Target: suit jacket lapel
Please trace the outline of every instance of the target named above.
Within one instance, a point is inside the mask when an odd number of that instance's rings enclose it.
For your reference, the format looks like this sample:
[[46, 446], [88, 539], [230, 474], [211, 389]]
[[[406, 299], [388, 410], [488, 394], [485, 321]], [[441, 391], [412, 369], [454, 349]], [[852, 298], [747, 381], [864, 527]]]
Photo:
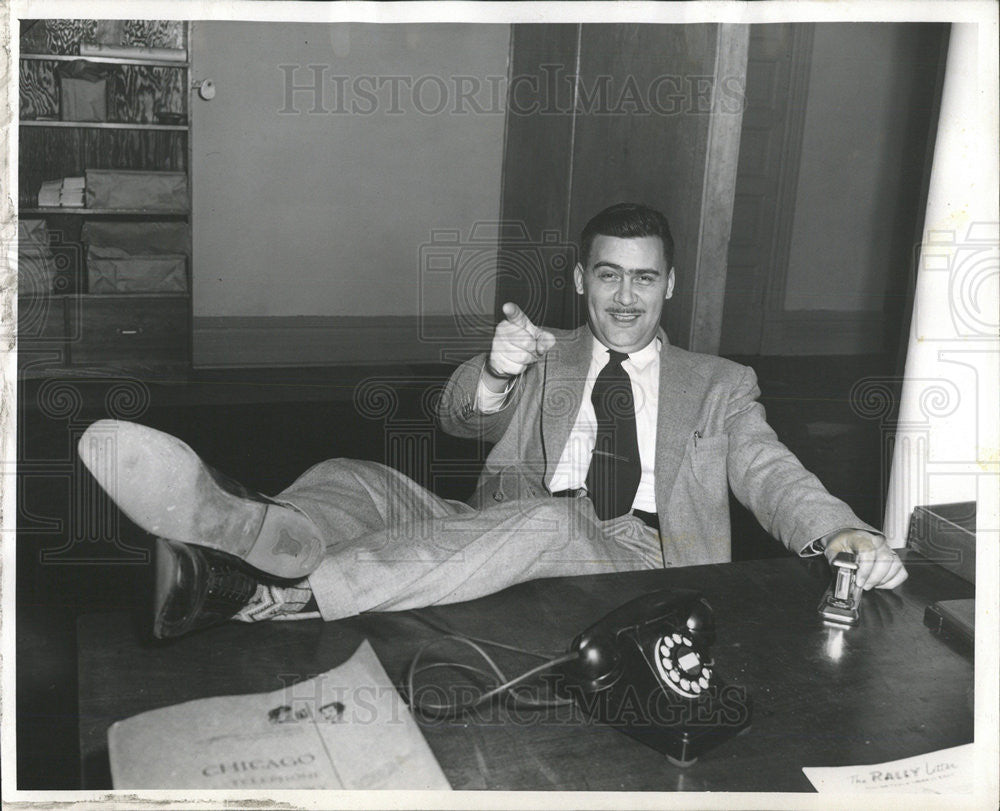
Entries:
[[[662, 347], [660, 357], [659, 406], [657, 419], [656, 456], [655, 464], [657, 507], [665, 509], [667, 498], [676, 478], [689, 441], [697, 427], [697, 419], [705, 394], [705, 380], [682, 359], [683, 354], [671, 346], [661, 329]], [[592, 334], [586, 324], [558, 342], [545, 357], [545, 386], [542, 401], [541, 427], [546, 466], [544, 482], [548, 483], [560, 459], [582, 404], [582, 396], [592, 354]]]
[[582, 396], [592, 355], [592, 333], [586, 324], [558, 342], [546, 355], [544, 361], [545, 388], [542, 403], [541, 427], [546, 466], [544, 482], [549, 482], [562, 455], [571, 430], [577, 418], [582, 402]]
[[664, 340], [660, 358], [659, 405], [657, 421], [656, 458], [655, 462], [656, 490], [658, 512], [666, 509], [666, 501], [675, 481], [689, 441], [698, 428], [697, 419], [704, 395], [705, 381], [683, 360], [679, 351], [672, 347]]

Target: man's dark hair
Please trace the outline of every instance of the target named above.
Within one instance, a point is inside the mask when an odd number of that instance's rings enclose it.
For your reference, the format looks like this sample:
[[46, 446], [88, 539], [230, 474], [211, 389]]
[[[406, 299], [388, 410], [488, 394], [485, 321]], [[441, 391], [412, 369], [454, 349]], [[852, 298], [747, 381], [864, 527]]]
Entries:
[[581, 264], [586, 268], [594, 238], [598, 235], [626, 238], [656, 236], [661, 239], [668, 270], [673, 265], [674, 244], [667, 219], [661, 212], [642, 204], [632, 203], [618, 203], [599, 212], [585, 226], [581, 235]]

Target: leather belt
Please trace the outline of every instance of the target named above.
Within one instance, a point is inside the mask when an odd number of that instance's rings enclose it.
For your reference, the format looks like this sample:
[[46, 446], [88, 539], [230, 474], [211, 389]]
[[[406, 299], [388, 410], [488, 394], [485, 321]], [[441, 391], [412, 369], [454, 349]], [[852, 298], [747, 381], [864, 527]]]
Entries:
[[[660, 527], [658, 515], [654, 512], [649, 512], [633, 508], [630, 512], [641, 520], [645, 524], [659, 533]], [[553, 492], [551, 495], [555, 498], [576, 498], [586, 496], [587, 491], [583, 488], [569, 489]]]
[[632, 514], [639, 518], [649, 527], [653, 529], [659, 533], [660, 529], [659, 519], [657, 514], [653, 512], [648, 512], [633, 508]]

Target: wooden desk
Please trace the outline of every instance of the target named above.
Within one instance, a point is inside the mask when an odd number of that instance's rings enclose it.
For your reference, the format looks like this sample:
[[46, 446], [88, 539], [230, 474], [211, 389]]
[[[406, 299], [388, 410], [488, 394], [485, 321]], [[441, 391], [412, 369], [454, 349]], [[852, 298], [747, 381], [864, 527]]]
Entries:
[[[497, 709], [487, 720], [424, 725], [424, 733], [454, 789], [812, 791], [800, 767], [876, 763], [970, 742], [973, 736], [973, 662], [930, 633], [922, 622], [924, 607], [934, 600], [973, 596], [973, 586], [911, 554], [908, 581], [894, 593], [870, 592], [863, 601], [861, 626], [842, 632], [824, 626], [815, 609], [830, 577], [825, 562], [788, 558], [689, 568], [533, 581], [473, 602], [409, 612], [364, 615], [334, 623], [316, 621], [224, 625], [166, 643], [141, 643], [138, 621], [122, 613], [83, 616], [78, 627], [81, 753], [85, 788], [110, 788], [105, 731], [112, 722], [146, 710], [207, 696], [271, 691], [339, 665], [367, 637], [390, 675], [399, 684], [418, 645], [442, 635], [420, 619], [421, 614], [465, 633], [543, 651], [561, 652], [576, 634], [611, 609], [644, 592], [663, 587], [698, 587], [714, 606], [719, 639], [713, 649], [718, 673], [728, 682], [749, 687], [755, 702], [752, 729], [709, 752], [688, 769], [673, 768], [663, 757], [621, 733], [583, 720], [575, 708], [561, 708], [539, 718], [525, 711]], [[513, 675], [535, 662], [499, 650], [497, 662]]]

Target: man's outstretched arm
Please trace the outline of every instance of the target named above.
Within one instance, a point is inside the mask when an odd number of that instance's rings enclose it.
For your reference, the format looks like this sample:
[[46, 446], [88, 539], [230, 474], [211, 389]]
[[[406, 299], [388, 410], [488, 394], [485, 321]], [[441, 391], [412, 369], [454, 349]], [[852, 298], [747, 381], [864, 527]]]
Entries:
[[798, 554], [823, 551], [830, 562], [841, 551], [851, 551], [858, 555], [857, 583], [865, 588], [893, 588], [904, 581], [907, 575], [898, 557], [878, 531], [861, 521], [845, 503], [831, 495], [823, 486], [779, 440], [765, 420], [764, 410], [758, 401], [760, 392], [752, 369], [747, 368], [729, 399], [726, 428], [730, 438], [728, 469], [730, 484], [736, 497], [753, 512], [765, 529]]

